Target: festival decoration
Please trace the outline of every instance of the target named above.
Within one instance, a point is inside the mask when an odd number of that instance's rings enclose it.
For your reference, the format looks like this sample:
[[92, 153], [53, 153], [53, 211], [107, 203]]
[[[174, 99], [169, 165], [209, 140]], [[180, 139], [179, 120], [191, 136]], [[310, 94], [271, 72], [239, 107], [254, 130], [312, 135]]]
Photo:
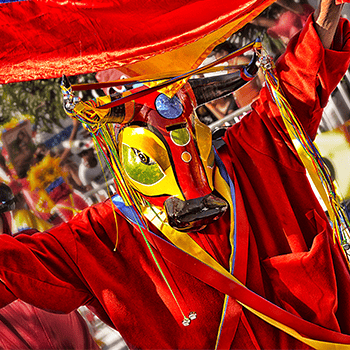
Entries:
[[[177, 76], [178, 80], [172, 80], [147, 89], [143, 87], [130, 96], [125, 95], [120, 99], [85, 103], [74, 99], [71, 88], [66, 83], [62, 87], [65, 99], [65, 106], [71, 115], [76, 114], [78, 119], [85, 123], [86, 128], [92, 133], [96, 144], [110, 161], [109, 166], [115, 176], [118, 191], [127, 207], [132, 207], [135, 221], [129, 220], [138, 227], [146, 242], [150, 243], [145, 235], [148, 228], [144, 216], [155, 225], [171, 241], [181, 243], [182, 230], [200, 229], [210, 221], [216, 219], [229, 208], [231, 217], [230, 240], [234, 240], [235, 230], [235, 208], [234, 192], [230, 183], [214, 164], [221, 162], [216, 157], [210, 141], [210, 132], [200, 124], [195, 115], [191, 113], [191, 90], [182, 86], [185, 82], [187, 72], [198, 65], [205, 54], [218, 43], [261, 10], [266, 4], [247, 10], [247, 17], [234, 20], [215, 14], [215, 19], [222, 18], [226, 25], [216, 27], [218, 20], [212, 31], [213, 36], [198, 36], [198, 28], [203, 28], [196, 23], [197, 33], [192, 37], [193, 41], [184, 34], [162, 40], [158, 38], [157, 45], [141, 41], [144, 46], [140, 48], [133, 45], [132, 48], [122, 47], [124, 53], [132, 52], [131, 56], [125, 57], [111, 54], [99, 55], [103, 60], [104, 68], [109, 68], [108, 56], [112, 57], [113, 63], [125, 68], [130, 76], [140, 74], [146, 70], [153, 74], [159, 69], [169, 73], [170, 77]], [[88, 58], [82, 66], [77, 66], [73, 53], [69, 53], [72, 65], [58, 55], [61, 59], [55, 70], [43, 67], [48, 76], [62, 72], [62, 63], [71, 68], [68, 74], [74, 74], [74, 70], [81, 72], [85, 69], [96, 69], [100, 63], [93, 54], [83, 56]], [[165, 68], [166, 64], [176, 61], [176, 56], [179, 52], [186, 67], [175, 72]], [[14, 79], [28, 79], [32, 71], [21, 64], [13, 64], [15, 70], [22, 72], [22, 76]], [[177, 301], [184, 319], [183, 324], [187, 326], [197, 316], [192, 310], [187, 317]], [[162, 94], [158, 90], [174, 83], [178, 85], [168, 93]], [[219, 201], [211, 195], [214, 188], [221, 193], [227, 202], [223, 200]], [[279, 95], [275, 100], [281, 109], [290, 110]], [[187, 179], [196, 179], [203, 187], [191, 188]], [[198, 166], [198, 174], [193, 173], [188, 166], [190, 160]], [[148, 186], [159, 186], [159, 191], [155, 191], [157, 198], [153, 196], [153, 191], [147, 192]], [[273, 325], [274, 321], [255, 311], [250, 310]], [[177, 197], [187, 201], [188, 207], [182, 208]], [[154, 259], [166, 282], [167, 278], [162, 271], [161, 262]], [[46, 188], [50, 193], [57, 187], [55, 182]], [[209, 29], [213, 23], [207, 17], [205, 29]], [[196, 53], [187, 60], [183, 59], [191, 50]], [[157, 67], [152, 69], [147, 65], [162, 62]], [[168, 146], [178, 150], [169, 155]], [[151, 56], [164, 50], [164, 55], [156, 55], [153, 61]], [[165, 204], [167, 218], [162, 210], [162, 204]], [[233, 258], [230, 262], [230, 272], [233, 272]], [[177, 171], [181, 172], [182, 181], [176, 176]], [[45, 64], [50, 65], [50, 57], [46, 57]], [[143, 115], [138, 103], [146, 110]], [[152, 48], [152, 52], [142, 50], [144, 48]], [[193, 12], [187, 8], [186, 12], [191, 13], [191, 21]], [[195, 251], [191, 242], [189, 250]], [[137, 64], [148, 58], [147, 63]], [[176, 297], [167, 283], [172, 294], [177, 302]], [[176, 197], [172, 197], [170, 192], [175, 192]], [[199, 196], [202, 202], [194, 201]], [[83, 13], [84, 3], [79, 11]], [[167, 13], [177, 12], [167, 9]], [[63, 183], [58, 179], [58, 187]], [[132, 121], [137, 123], [133, 125], [128, 125]], [[153, 248], [148, 245], [151, 254]], [[113, 35], [119, 38], [114, 30]], [[207, 10], [211, 6], [203, 6]], [[209, 41], [201, 41], [202, 37]], [[80, 45], [80, 61], [82, 52]], [[165, 179], [170, 182], [161, 183]], [[181, 27], [175, 20], [176, 26]], [[317, 346], [325, 345], [320, 342]], [[302, 141], [304, 135], [300, 133]], [[70, 19], [74, 16], [65, 16]], [[184, 46], [188, 51], [182, 50]]]
[[14, 176], [20, 179], [25, 178], [29, 169], [34, 156], [34, 154], [36, 147], [32, 139], [32, 129], [29, 120], [25, 120], [19, 121], [16, 118], [14, 122], [10, 122], [6, 124], [1, 135], [1, 139], [5, 149], [4, 155], [7, 161], [10, 165], [11, 170], [13, 169]]
[[[179, 231], [200, 230], [209, 223], [218, 219], [227, 209], [230, 202], [230, 214], [232, 219], [230, 239], [234, 240], [234, 201], [231, 197], [233, 191], [222, 190], [228, 186], [218, 173], [214, 177], [214, 149], [212, 145], [210, 129], [199, 121], [194, 111], [195, 103], [195, 91], [189, 86], [182, 87], [178, 82], [186, 80], [195, 73], [189, 71], [187, 74], [172, 78], [149, 87], [144, 85], [123, 94], [108, 96], [86, 102], [81, 101], [73, 93], [79, 86], [71, 86], [64, 75], [61, 84], [65, 109], [70, 116], [78, 119], [92, 135], [96, 145], [104, 155], [114, 177], [118, 193], [122, 201], [118, 202], [132, 217], [126, 216], [139, 230], [159, 270], [183, 316], [183, 325], [188, 326], [196, 317], [195, 311], [191, 311], [187, 317], [169, 281], [160, 262], [155, 256], [146, 235], [148, 221], [155, 223], [149, 217], [149, 213], [156, 218], [162, 218], [162, 233], [164, 227]], [[255, 63], [256, 54], [247, 67], [241, 67], [240, 71], [230, 76], [230, 83], [223, 83], [229, 86], [241, 86], [253, 78], [257, 70]], [[248, 50], [259, 50], [261, 45], [258, 40], [228, 56], [239, 55]], [[204, 91], [208, 83], [205, 82], [203, 87], [199, 86], [202, 98], [213, 98], [210, 91]], [[220, 193], [223, 191], [225, 200], [214, 194], [214, 186]], [[211, 64], [210, 67], [199, 68], [196, 72], [204, 71], [216, 64]], [[166, 87], [168, 94], [161, 93]], [[110, 85], [119, 85], [114, 82]]]
[[[159, 207], [166, 206], [169, 220], [175, 228], [185, 230], [199, 228], [214, 218], [218, 218], [227, 206], [213, 195], [212, 173], [214, 164], [214, 152], [210, 142], [211, 136], [210, 129], [200, 122], [193, 112], [195, 98], [191, 89], [180, 89], [176, 95], [170, 97], [160, 92], [189, 77], [196, 73], [201, 73], [226, 60], [250, 50], [259, 50], [262, 44], [258, 40], [209, 65], [170, 79], [148, 88], [144, 86], [125, 93], [121, 96], [108, 96], [87, 102], [82, 101], [73, 95], [73, 91], [82, 87], [76, 86], [71, 87], [65, 76], [61, 85], [64, 98], [64, 105], [68, 115], [75, 117], [91, 132], [96, 143], [106, 158], [116, 182], [118, 192], [128, 205], [133, 205], [142, 218], [142, 206], [147, 202]], [[244, 85], [257, 71], [254, 58], [248, 66], [241, 68], [233, 78], [232, 84]], [[200, 220], [189, 213], [200, 205], [195, 199], [206, 197], [205, 211]], [[179, 201], [187, 201], [193, 199], [192, 205], [184, 209], [179, 219]], [[171, 157], [167, 150], [168, 146], [172, 148]], [[112, 86], [121, 82], [111, 82]], [[188, 185], [194, 182], [194, 188]], [[128, 127], [131, 122], [135, 125]]]

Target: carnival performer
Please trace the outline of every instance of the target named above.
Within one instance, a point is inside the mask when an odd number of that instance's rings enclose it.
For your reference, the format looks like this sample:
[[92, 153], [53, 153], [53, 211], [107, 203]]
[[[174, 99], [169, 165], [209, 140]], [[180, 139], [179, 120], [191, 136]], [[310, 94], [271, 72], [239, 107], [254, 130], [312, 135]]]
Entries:
[[[69, 222], [45, 232], [30, 236], [20, 235], [15, 238], [5, 235], [0, 236], [0, 301], [3, 306], [17, 297], [38, 307], [67, 313], [82, 305], [88, 305], [102, 319], [117, 329], [131, 349], [330, 349], [350, 347], [350, 306], [348, 294], [350, 279], [347, 261], [307, 178], [305, 169], [294, 147], [280, 112], [267, 85], [262, 89], [259, 99], [252, 104], [252, 112], [227, 130], [224, 136], [213, 149], [210, 130], [197, 119], [194, 112], [196, 106], [229, 93], [242, 82], [233, 73], [217, 81], [192, 80], [171, 97], [155, 90], [145, 96], [146, 86], [130, 92], [138, 96], [112, 108], [99, 109], [102, 100], [83, 102], [73, 96], [68, 81], [63, 79], [64, 105], [70, 115], [84, 121], [85, 125], [93, 134], [105, 155], [118, 185], [118, 196], [85, 210]], [[303, 127], [310, 137], [314, 138], [329, 95], [341, 79], [350, 62], [349, 22], [339, 18], [342, 6], [335, 5], [334, 0], [322, 0], [318, 9], [308, 20], [302, 31], [292, 38], [286, 51], [276, 66], [277, 89], [281, 88]]]

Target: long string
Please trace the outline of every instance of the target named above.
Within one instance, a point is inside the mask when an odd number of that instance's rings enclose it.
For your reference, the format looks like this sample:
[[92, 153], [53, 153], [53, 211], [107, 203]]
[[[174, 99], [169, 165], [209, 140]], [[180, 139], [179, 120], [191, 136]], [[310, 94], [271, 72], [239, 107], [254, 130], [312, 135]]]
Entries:
[[[175, 72], [162, 73], [154, 77], [154, 74], [148, 75], [138, 76], [134, 78], [130, 78], [113, 81], [101, 82], [96, 83], [78, 84], [72, 85], [72, 91], [81, 91], [97, 89], [101, 89], [110, 87], [114, 87], [123, 86], [131, 84], [141, 84], [154, 82], [167, 79], [170, 79], [185, 73], [178, 70], [178, 72], [174, 71]], [[239, 70], [245, 67], [245, 65], [228, 65], [224, 66], [210, 67], [206, 66], [205, 70], [201, 71], [202, 74], [211, 73], [216, 73], [221, 71], [232, 70]], [[226, 60], [230, 59], [234, 57], [238, 56], [238, 54], [231, 54]]]
[[332, 224], [334, 241], [338, 240], [343, 250], [344, 255], [347, 257], [345, 246], [347, 249], [350, 230], [350, 225], [349, 220], [341, 205], [335, 186], [328, 168], [324, 162], [322, 157], [317, 147], [312, 141], [294, 114], [290, 105], [284, 96], [277, 77], [274, 73], [274, 64], [270, 59], [265, 56], [261, 57], [260, 64], [262, 69], [271, 95], [279, 110], [292, 139], [299, 141], [303, 151], [311, 162], [313, 168], [326, 194], [323, 199], [327, 207]]

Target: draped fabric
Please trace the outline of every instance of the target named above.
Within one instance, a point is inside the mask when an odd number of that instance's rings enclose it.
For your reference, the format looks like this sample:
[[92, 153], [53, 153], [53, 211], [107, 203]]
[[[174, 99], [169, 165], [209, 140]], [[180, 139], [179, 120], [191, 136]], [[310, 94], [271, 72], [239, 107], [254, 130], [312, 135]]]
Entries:
[[[4, 84], [14, 82], [58, 77], [64, 74], [73, 75], [127, 66], [128, 73], [138, 74], [143, 71], [168, 70], [187, 70], [198, 66], [207, 53], [218, 43], [250, 21], [275, 0], [229, 0], [225, 1], [201, 0], [86, 0], [81, 1], [39, 0], [16, 1], [12, 0], [0, 0], [0, 83]], [[139, 64], [147, 59], [147, 65]]]

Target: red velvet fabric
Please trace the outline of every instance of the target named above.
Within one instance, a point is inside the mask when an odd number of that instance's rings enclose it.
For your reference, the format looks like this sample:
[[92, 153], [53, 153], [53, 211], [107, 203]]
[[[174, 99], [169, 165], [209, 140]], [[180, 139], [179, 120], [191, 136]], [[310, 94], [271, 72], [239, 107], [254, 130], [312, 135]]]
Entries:
[[[115, 252], [116, 230], [111, 204], [107, 201], [85, 210], [68, 223], [44, 233], [38, 233], [32, 236], [18, 235], [16, 239], [4, 235], [0, 237], [0, 278], [17, 297], [42, 308], [68, 312], [83, 304], [89, 305], [106, 321], [114, 325], [132, 349], [213, 349], [220, 321], [224, 295], [180, 270], [170, 263], [165, 263], [182, 295], [179, 299], [185, 314], [195, 310], [198, 316], [188, 328], [181, 325], [182, 316], [157, 268], [141, 234], [122, 217], [117, 216], [119, 241]], [[307, 179], [304, 169], [287, 135], [283, 123], [265, 87], [258, 101], [253, 104], [254, 111], [226, 132], [225, 144], [218, 152], [235, 184], [237, 212], [237, 249], [234, 273], [248, 288], [298, 316], [332, 330], [350, 334], [350, 304], [347, 292], [350, 287], [349, 271], [337, 245], [333, 243], [332, 231]], [[301, 34], [293, 38], [290, 47], [280, 61], [277, 69], [284, 89], [306, 130], [314, 137], [327, 96], [350, 64], [349, 22], [341, 22], [333, 50], [323, 50], [310, 19]], [[228, 307], [229, 326], [224, 325], [222, 348], [249, 349], [259, 347], [263, 349], [304, 349], [309, 347], [269, 325], [246, 310], [241, 310], [234, 301]], [[229, 217], [227, 212], [222, 218], [211, 224], [203, 231], [190, 235], [227, 267], [229, 251], [228, 247]], [[0, 295], [2, 306], [8, 301]], [[155, 251], [156, 258], [162, 262], [160, 255]]]
[[122, 1], [116, 0], [99, 0], [69, 1], [53, 0], [47, 1], [36, 0], [6, 1], [0, 3], [0, 84], [21, 81], [59, 77], [64, 73], [68, 76], [114, 68], [144, 60], [154, 55], [186, 45], [218, 29], [231, 21], [242, 19], [242, 26], [267, 7], [274, 0], [229, 0], [217, 2], [210, 0], [151, 0], [147, 1], [137, 0]]
[[91, 336], [88, 328], [84, 320], [78, 311], [74, 311], [69, 314], [53, 314], [34, 307], [19, 300], [10, 304], [0, 310], [0, 349], [5, 350], [51, 350], [55, 349], [60, 350], [64, 349], [77, 350], [96, 350], [100, 349]]

